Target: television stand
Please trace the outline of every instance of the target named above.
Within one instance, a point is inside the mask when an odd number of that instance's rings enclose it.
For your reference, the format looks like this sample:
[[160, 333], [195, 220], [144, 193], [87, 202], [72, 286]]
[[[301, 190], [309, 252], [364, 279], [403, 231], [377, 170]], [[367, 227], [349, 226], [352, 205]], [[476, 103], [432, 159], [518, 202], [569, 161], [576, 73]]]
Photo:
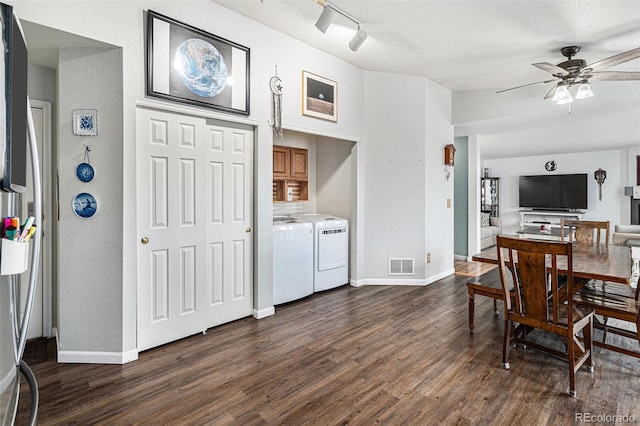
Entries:
[[[563, 237], [561, 233], [562, 229], [560, 228], [550, 228], [546, 231], [541, 230], [540, 226], [535, 227], [531, 226], [527, 226], [523, 229], [517, 232], [520, 238], [535, 239], [555, 241], [562, 241]], [[565, 228], [564, 233], [565, 238], [568, 234], [568, 230], [569, 229]]]
[[522, 210], [520, 213], [521, 220], [520, 221], [520, 229], [521, 231], [525, 230], [525, 227], [533, 227], [538, 226], [538, 229], [541, 224], [545, 224], [551, 228], [559, 228], [562, 219], [577, 220], [581, 220], [583, 216], [584, 212], [580, 211], [557, 211], [535, 210]]

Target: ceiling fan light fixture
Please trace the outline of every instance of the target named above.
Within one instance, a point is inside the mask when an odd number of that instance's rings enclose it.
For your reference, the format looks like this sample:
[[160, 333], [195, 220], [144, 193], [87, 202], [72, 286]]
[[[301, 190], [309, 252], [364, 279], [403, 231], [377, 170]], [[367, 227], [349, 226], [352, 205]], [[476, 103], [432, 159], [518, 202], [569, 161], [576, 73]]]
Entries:
[[567, 104], [573, 102], [574, 100], [574, 99], [569, 92], [568, 96], [562, 98], [557, 101], [557, 104], [560, 105]]
[[547, 93], [543, 99], [551, 99], [560, 104], [571, 103], [574, 99], [568, 91], [574, 84], [577, 88], [575, 99], [585, 99], [594, 95], [589, 84], [590, 79], [601, 81], [640, 81], [640, 73], [633, 71], [603, 71], [603, 70], [640, 58], [640, 47], [623, 52], [587, 65], [584, 59], [572, 59], [580, 50], [580, 46], [568, 46], [561, 49], [561, 54], [568, 59], [556, 65], [548, 62], [532, 63], [533, 66], [551, 74], [555, 78], [496, 91], [500, 93], [529, 86], [554, 82], [556, 83]]
[[558, 105], [566, 104], [572, 102], [574, 100], [571, 94], [566, 86], [562, 85], [558, 86], [553, 97], [553, 100], [557, 102]]
[[577, 99], [583, 99], [588, 98], [593, 96], [593, 93], [588, 82], [582, 82], [584, 83], [580, 84], [577, 90], [575, 97]]

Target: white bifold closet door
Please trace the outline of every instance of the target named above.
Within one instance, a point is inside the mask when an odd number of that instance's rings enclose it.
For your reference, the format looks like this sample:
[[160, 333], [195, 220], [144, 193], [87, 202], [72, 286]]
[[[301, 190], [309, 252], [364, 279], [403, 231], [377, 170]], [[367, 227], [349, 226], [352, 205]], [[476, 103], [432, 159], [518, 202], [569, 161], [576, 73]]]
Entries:
[[253, 241], [252, 237], [253, 209], [253, 129], [247, 126], [217, 121], [201, 117], [137, 107], [137, 193], [138, 237], [138, 347], [140, 351], [204, 331], [208, 328], [251, 315], [253, 306]]

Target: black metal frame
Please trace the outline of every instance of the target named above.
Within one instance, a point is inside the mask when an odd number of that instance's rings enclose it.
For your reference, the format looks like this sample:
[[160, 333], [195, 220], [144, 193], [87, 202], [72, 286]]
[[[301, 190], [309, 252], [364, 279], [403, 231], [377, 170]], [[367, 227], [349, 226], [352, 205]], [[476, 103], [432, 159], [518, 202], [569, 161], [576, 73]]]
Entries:
[[[146, 35], [146, 95], [167, 100], [195, 105], [202, 107], [215, 109], [220, 111], [248, 116], [250, 109], [250, 50], [249, 48], [181, 22], [153, 11], [147, 10]], [[245, 86], [245, 97], [244, 108], [234, 108], [229, 104], [217, 103], [214, 96], [210, 102], [196, 95], [188, 95], [173, 93], [165, 93], [154, 89], [153, 84], [153, 61], [154, 49], [158, 49], [165, 48], [165, 46], [154, 46], [153, 33], [153, 25], [156, 20], [166, 22], [181, 29], [186, 32], [193, 33], [193, 36], [204, 39], [214, 45], [222, 46], [241, 50], [246, 53], [245, 81], [241, 82], [236, 82], [236, 84], [243, 83]]]

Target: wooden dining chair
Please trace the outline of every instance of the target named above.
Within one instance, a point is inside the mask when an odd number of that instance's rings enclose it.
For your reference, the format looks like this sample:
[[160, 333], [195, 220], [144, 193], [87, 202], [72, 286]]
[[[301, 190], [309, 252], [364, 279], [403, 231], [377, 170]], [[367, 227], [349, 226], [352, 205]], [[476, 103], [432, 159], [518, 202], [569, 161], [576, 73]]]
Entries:
[[[607, 283], [607, 286], [602, 288], [585, 286], [577, 293], [573, 297], [575, 304], [588, 309], [593, 309], [596, 315], [593, 327], [602, 330], [600, 341], [594, 339], [593, 345], [635, 357], [640, 359], [640, 285], [635, 290], [628, 285], [617, 283]], [[632, 345], [627, 345], [625, 341], [620, 339], [611, 339], [608, 343], [607, 339], [608, 333], [628, 338], [636, 342]], [[597, 321], [597, 315], [603, 316], [603, 321]], [[608, 322], [612, 317], [616, 322]]]
[[[595, 243], [609, 245], [610, 237], [610, 221], [593, 221], [573, 220], [561, 219], [561, 237], [562, 241], [572, 241], [578, 243], [593, 244]], [[600, 235], [604, 233], [604, 238]]]
[[[587, 221], [579, 220], [561, 219], [561, 231], [560, 233], [562, 241], [571, 241], [580, 244], [587, 244], [592, 245], [595, 243], [609, 246], [610, 236], [610, 221]], [[580, 282], [581, 286], [586, 284], [591, 280], [583, 280]], [[600, 285], [605, 286], [606, 284], [603, 280]], [[605, 316], [604, 323], [607, 321]], [[601, 236], [604, 232], [604, 237]]]
[[[512, 346], [519, 343], [565, 359], [569, 364], [569, 395], [575, 397], [575, 374], [585, 363], [589, 371], [593, 371], [592, 341], [593, 321], [593, 311], [574, 306], [572, 297], [566, 296], [573, 294], [573, 276], [572, 243], [564, 242], [520, 239], [511, 237], [497, 236], [498, 267], [504, 293], [505, 321], [503, 345], [503, 368], [509, 369], [509, 353]], [[564, 351], [540, 343], [530, 339], [529, 334], [535, 329], [541, 330], [558, 335], [565, 344]], [[513, 281], [513, 301], [509, 294], [508, 284]], [[559, 285], [560, 276], [565, 276], [564, 285]], [[560, 271], [559, 266], [560, 262], [567, 265]]]

